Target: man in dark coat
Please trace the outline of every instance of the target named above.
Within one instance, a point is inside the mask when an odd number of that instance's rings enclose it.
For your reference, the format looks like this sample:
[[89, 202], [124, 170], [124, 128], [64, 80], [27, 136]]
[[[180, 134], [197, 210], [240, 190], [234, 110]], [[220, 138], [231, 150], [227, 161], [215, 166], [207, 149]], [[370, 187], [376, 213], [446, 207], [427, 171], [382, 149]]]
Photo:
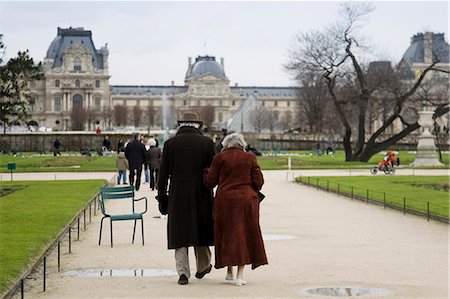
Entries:
[[[183, 119], [178, 121], [180, 127], [176, 135], [165, 142], [160, 167], [160, 174], [158, 182], [158, 195], [159, 207], [162, 214], [168, 214], [168, 249], [175, 249], [176, 268], [179, 275], [178, 283], [182, 285], [187, 284], [190, 277], [190, 273], [188, 253], [188, 247], [194, 246], [197, 269], [196, 278], [201, 279], [212, 270], [210, 247], [213, 243], [212, 194], [212, 189], [205, 187], [202, 181], [203, 170], [209, 167], [215, 154], [214, 143], [199, 130], [203, 124], [196, 113], [189, 112], [184, 114]], [[166, 186], [170, 178], [170, 187]]]
[[[129, 172], [130, 170], [129, 179], [130, 185], [134, 185], [137, 192], [140, 187], [142, 168], [144, 161], [146, 161], [146, 150], [144, 144], [139, 141], [140, 133], [133, 133], [133, 141], [128, 143], [125, 149], [125, 156], [129, 163]], [[136, 180], [134, 179], [136, 174]]]

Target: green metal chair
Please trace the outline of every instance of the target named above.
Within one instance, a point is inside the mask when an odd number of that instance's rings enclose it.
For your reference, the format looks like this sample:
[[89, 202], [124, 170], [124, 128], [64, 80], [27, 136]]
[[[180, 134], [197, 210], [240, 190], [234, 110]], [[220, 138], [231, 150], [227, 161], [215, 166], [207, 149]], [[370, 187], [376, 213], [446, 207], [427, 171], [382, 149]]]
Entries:
[[[135, 235], [137, 219], [141, 221], [142, 241], [142, 245], [144, 245], [144, 235], [143, 214], [147, 212], [147, 198], [145, 197], [135, 199], [135, 191], [133, 186], [125, 186], [123, 187], [104, 187], [100, 188], [100, 195], [99, 203], [103, 216], [101, 220], [99, 242], [99, 246], [101, 243], [103, 220], [106, 218], [110, 218], [110, 231], [111, 247], [113, 247], [113, 235], [112, 222], [117, 221], [134, 220], [134, 226], [133, 230], [132, 243], [134, 244]], [[117, 199], [131, 199], [131, 213], [127, 214], [110, 214], [106, 212], [105, 205], [105, 201], [112, 200]], [[140, 200], [145, 200], [145, 210], [142, 212], [135, 212], [135, 202], [142, 201]]]

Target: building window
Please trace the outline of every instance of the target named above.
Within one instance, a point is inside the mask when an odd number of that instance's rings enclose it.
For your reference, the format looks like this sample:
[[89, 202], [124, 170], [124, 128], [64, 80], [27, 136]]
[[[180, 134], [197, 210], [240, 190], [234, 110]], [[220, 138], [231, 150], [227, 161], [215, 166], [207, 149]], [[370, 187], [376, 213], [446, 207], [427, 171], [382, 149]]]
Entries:
[[36, 103], [36, 98], [35, 96], [31, 96], [29, 102], [31, 107], [31, 111], [35, 111], [34, 107]]
[[199, 99], [197, 102], [197, 106], [201, 106], [201, 101]]
[[232, 101], [232, 106], [235, 106], [235, 100]]
[[223, 105], [222, 100], [219, 101], [219, 106], [222, 107]]
[[55, 87], [60, 87], [60, 80], [55, 80]]
[[220, 112], [218, 114], [218, 122], [222, 123], [221, 122], [223, 121], [223, 114], [224, 113]]
[[183, 106], [187, 106], [187, 101], [185, 100], [183, 100]]
[[80, 71], [82, 70], [81, 63], [81, 59], [78, 57], [77, 56], [74, 60], [74, 70], [76, 71]]
[[101, 98], [100, 96], [96, 96], [95, 99], [95, 109], [97, 110], [101, 110]]
[[83, 97], [79, 94], [75, 94], [73, 97], [73, 105], [74, 109], [76, 107], [82, 108], [83, 106]]
[[274, 106], [277, 107], [278, 105], [278, 101], [274, 101]]
[[100, 88], [100, 80], [96, 80], [95, 82], [95, 86], [96, 88]]
[[30, 83], [30, 88], [36, 88], [36, 81], [35, 80], [31, 80]]
[[290, 107], [290, 101], [287, 101], [287, 106]]
[[61, 97], [59, 96], [55, 96], [54, 101], [54, 111], [61, 111]]
[[78, 80], [75, 81], [75, 85], [78, 89], [80, 86], [80, 81]]

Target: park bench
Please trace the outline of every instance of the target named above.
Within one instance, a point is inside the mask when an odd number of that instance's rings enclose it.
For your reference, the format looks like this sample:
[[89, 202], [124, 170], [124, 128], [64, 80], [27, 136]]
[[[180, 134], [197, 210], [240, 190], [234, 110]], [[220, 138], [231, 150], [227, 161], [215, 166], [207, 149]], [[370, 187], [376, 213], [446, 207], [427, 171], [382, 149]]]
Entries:
[[[134, 220], [134, 226], [133, 230], [132, 243], [134, 244], [135, 235], [137, 219], [141, 221], [142, 241], [142, 245], [144, 245], [144, 235], [143, 214], [147, 212], [147, 197], [135, 198], [135, 191], [133, 186], [126, 186], [122, 187], [104, 187], [100, 188], [100, 206], [103, 216], [101, 220], [99, 242], [99, 246], [101, 243], [103, 220], [108, 217], [110, 221], [110, 231], [111, 247], [113, 247], [113, 234], [112, 221], [119, 221]], [[110, 200], [126, 200], [130, 201], [130, 213], [114, 214], [109, 213], [105, 207], [105, 202]], [[144, 199], [145, 207], [144, 212], [136, 212], [135, 203]]]

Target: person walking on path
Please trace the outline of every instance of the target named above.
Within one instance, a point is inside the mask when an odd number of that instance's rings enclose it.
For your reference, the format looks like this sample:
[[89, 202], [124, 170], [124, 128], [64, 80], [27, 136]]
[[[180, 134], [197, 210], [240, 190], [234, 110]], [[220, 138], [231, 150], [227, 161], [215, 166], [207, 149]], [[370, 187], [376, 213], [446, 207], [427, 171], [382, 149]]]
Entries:
[[121, 179], [122, 179], [124, 186], [126, 183], [126, 175], [128, 167], [128, 162], [123, 151], [120, 151], [116, 159], [116, 166], [118, 173], [117, 179], [117, 183], [119, 186]]
[[130, 185], [135, 186], [135, 190], [138, 191], [140, 187], [142, 168], [143, 164], [146, 159], [146, 152], [144, 144], [140, 142], [139, 138], [140, 134], [138, 133], [133, 133], [133, 140], [126, 145], [125, 152], [125, 156], [128, 161], [130, 174], [129, 175], [129, 181]]
[[57, 155], [61, 156], [60, 150], [61, 142], [56, 138], [53, 144], [53, 150], [54, 156], [58, 156]]
[[[211, 139], [203, 135], [200, 130], [203, 124], [196, 113], [186, 112], [181, 120], [178, 119], [179, 129], [175, 136], [166, 141], [164, 145], [158, 182], [158, 198], [160, 213], [168, 215], [167, 227], [168, 233], [168, 249], [175, 249], [176, 270], [179, 276], [178, 284], [183, 285], [188, 284], [190, 273], [188, 247], [194, 246], [197, 270], [196, 278], [201, 279], [212, 270], [210, 248], [213, 244], [212, 189], [205, 186], [202, 178], [204, 169], [209, 167], [215, 154], [214, 144]], [[167, 186], [170, 178], [170, 187]]]
[[162, 156], [161, 149], [157, 146], [157, 142], [154, 138], [150, 138], [147, 145], [151, 146], [147, 152], [147, 160], [149, 165], [150, 175], [150, 187], [152, 191], [154, 191], [158, 181], [158, 172], [159, 172], [161, 156]]
[[213, 212], [214, 224], [215, 268], [219, 269], [227, 266], [226, 280], [234, 280], [232, 266], [237, 265], [237, 275], [235, 283], [238, 287], [246, 284], [243, 274], [245, 264], [251, 264], [253, 269], [268, 263], [266, 255], [259, 222], [259, 208], [260, 200], [258, 193], [264, 183], [264, 179], [260, 168], [254, 155], [244, 151], [246, 143], [242, 135], [238, 133], [232, 133], [224, 138], [222, 151], [214, 157], [211, 167], [204, 172], [204, 184], [211, 188], [218, 186], [217, 192], [214, 201], [214, 208]]

